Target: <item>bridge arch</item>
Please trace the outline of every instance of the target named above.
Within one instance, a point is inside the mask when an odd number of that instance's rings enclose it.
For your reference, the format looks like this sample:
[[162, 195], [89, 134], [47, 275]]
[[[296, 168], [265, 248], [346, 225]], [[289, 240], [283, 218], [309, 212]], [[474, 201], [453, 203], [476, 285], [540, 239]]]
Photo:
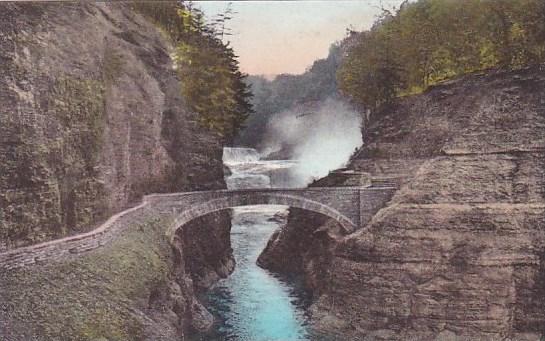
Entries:
[[271, 193], [256, 193], [247, 194], [243, 193], [228, 194], [199, 203], [187, 206], [178, 213], [175, 221], [168, 233], [169, 237], [173, 237], [177, 229], [197, 218], [208, 214], [235, 207], [257, 205], [283, 205], [310, 211], [322, 214], [331, 218], [339, 223], [347, 234], [356, 229], [355, 224], [347, 217], [335, 209], [314, 200], [289, 194]]

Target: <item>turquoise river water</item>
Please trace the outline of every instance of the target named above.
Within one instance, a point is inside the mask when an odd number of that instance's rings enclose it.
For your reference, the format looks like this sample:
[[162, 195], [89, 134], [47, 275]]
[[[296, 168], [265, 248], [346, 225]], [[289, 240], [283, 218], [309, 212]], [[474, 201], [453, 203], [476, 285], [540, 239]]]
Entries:
[[[256, 261], [273, 232], [285, 223], [288, 207], [278, 206], [252, 206], [233, 209], [231, 240], [237, 267], [232, 275], [221, 281], [208, 293], [206, 300], [209, 311], [215, 315], [217, 322], [212, 336], [208, 336], [205, 340], [275, 341], [309, 340], [306, 324], [305, 307], [305, 293], [293, 282], [279, 277], [257, 266]], [[293, 162], [289, 161], [262, 161], [253, 149], [227, 148], [224, 151], [224, 163], [232, 173], [225, 178], [229, 189], [288, 186], [287, 173]]]

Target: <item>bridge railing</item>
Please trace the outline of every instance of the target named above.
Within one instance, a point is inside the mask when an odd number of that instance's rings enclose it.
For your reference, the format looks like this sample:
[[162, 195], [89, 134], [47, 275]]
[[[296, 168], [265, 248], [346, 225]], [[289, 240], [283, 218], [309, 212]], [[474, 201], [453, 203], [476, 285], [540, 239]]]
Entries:
[[[301, 198], [311, 199], [322, 193], [322, 200], [314, 200], [325, 207], [324, 199], [326, 193], [357, 193], [360, 199], [363, 193], [369, 198], [373, 198], [373, 192], [380, 191], [380, 193], [375, 193], [382, 201], [362, 210], [361, 205], [361, 199], [353, 203], [358, 205], [360, 215], [365, 214], [370, 216], [383, 204], [390, 194], [384, 191], [393, 191], [395, 188], [384, 188], [330, 187], [321, 188], [316, 187], [301, 189], [264, 189], [226, 190], [176, 193], [162, 194], [153, 194], [144, 196], [142, 203], [134, 207], [118, 213], [111, 217], [103, 224], [92, 231], [51, 241], [10, 250], [0, 253], [0, 269], [12, 269], [34, 264], [38, 264], [72, 255], [76, 255], [90, 251], [108, 243], [127, 226], [118, 222], [125, 216], [146, 209], [148, 205], [153, 204], [154, 208], [158, 212], [173, 214], [176, 208], [190, 207], [200, 202], [211, 200], [220, 199], [230, 195], [241, 195], [273, 193], [295, 195]], [[332, 217], [343, 223], [347, 215], [339, 211], [340, 215]], [[289, 205], [290, 201], [285, 201], [285, 205]], [[176, 224], [174, 218], [172, 224]], [[351, 220], [355, 220], [353, 215]], [[335, 208], [336, 204], [331, 206]]]

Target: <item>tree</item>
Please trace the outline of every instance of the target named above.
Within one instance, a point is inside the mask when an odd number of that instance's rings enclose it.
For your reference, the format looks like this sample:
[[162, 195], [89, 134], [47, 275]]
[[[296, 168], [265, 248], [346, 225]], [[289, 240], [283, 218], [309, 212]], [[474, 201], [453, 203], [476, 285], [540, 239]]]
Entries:
[[382, 105], [389, 102], [396, 96], [419, 92], [436, 83], [459, 75], [495, 67], [509, 68], [513, 69], [545, 62], [545, 1], [541, 0], [419, 0], [411, 3], [405, 2], [395, 12], [385, 11], [369, 31], [351, 35], [347, 40], [347, 53], [337, 73], [337, 79], [340, 90], [354, 102], [375, 111]]
[[230, 7], [210, 25], [205, 22], [204, 15], [200, 10], [182, 1], [177, 2], [151, 2], [135, 3], [135, 9], [150, 18], [168, 33], [175, 46], [174, 60], [181, 79], [182, 94], [190, 108], [199, 114], [199, 120], [200, 124], [223, 135], [226, 139], [231, 140], [242, 126], [249, 114], [253, 112], [250, 100], [252, 95], [245, 81], [246, 75], [240, 72], [237, 57], [231, 47], [222, 40], [227, 33], [225, 23], [231, 19], [232, 12]]

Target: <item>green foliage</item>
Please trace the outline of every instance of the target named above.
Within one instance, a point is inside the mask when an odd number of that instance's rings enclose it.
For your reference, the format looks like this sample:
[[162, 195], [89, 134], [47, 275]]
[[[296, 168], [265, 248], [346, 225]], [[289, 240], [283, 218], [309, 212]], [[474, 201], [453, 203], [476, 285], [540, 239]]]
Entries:
[[235, 54], [230, 46], [221, 40], [225, 33], [225, 23], [230, 17], [225, 15], [215, 21], [214, 27], [206, 24], [202, 12], [182, 2], [139, 2], [134, 5], [136, 10], [150, 18], [166, 32], [175, 45], [174, 60], [176, 66], [182, 80], [182, 93], [191, 109], [199, 114], [201, 125], [213, 130], [228, 138], [232, 138], [241, 127], [248, 116], [253, 110], [250, 102], [251, 94], [245, 82], [246, 75], [240, 72]]
[[171, 257], [171, 247], [163, 229], [173, 222], [150, 215], [137, 217], [140, 223], [126, 222], [130, 226], [112, 242], [92, 252], [55, 263], [45, 264], [38, 267], [24, 268], [4, 273], [0, 277], [0, 306], [13, 307], [7, 317], [7, 323], [13, 322], [19, 325], [29, 325], [28, 334], [39, 335], [41, 340], [76, 340], [87, 341], [108, 340], [112, 341], [143, 340], [145, 328], [150, 323], [140, 311], [149, 309], [150, 290], [168, 290], [164, 286], [170, 278], [170, 270], [173, 266]]
[[346, 39], [347, 55], [338, 71], [337, 76], [340, 90], [358, 104], [373, 110], [390, 101], [393, 97], [422, 91], [429, 86], [450, 78], [464, 74], [496, 67], [513, 69], [545, 62], [545, 2], [541, 0], [419, 0], [415, 2], [405, 2], [395, 14], [385, 10], [369, 32], [354, 33]]

